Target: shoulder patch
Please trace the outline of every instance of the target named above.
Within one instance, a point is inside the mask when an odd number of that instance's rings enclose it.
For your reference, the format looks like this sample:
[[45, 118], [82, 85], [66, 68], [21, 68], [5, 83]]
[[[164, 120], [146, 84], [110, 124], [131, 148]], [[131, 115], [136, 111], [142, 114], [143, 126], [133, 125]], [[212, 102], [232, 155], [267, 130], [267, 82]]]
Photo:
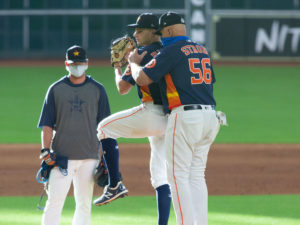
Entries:
[[145, 67], [149, 69], [153, 68], [156, 64], [156, 59], [152, 59], [149, 63], [147, 63]]

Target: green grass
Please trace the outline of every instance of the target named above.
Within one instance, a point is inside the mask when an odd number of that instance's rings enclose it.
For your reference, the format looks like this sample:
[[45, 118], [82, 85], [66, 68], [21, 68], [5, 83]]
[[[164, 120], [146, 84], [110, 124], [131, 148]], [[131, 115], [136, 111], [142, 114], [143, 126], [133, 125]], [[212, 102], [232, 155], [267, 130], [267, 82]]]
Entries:
[[217, 107], [227, 113], [229, 125], [229, 127], [223, 129], [219, 134], [217, 142], [229, 143], [231, 142], [250, 143], [300, 143], [300, 119], [297, 115], [300, 108], [299, 100], [300, 94], [300, 75], [299, 71], [300, 67], [216, 67], [215, 72], [217, 75], [217, 82], [215, 86], [215, 94], [217, 101]]
[[[209, 213], [208, 217], [210, 225], [295, 225], [300, 224], [300, 195], [264, 195], [260, 196], [209, 196]], [[151, 225], [156, 224], [157, 217], [156, 212], [156, 204], [155, 197], [151, 196], [144, 196], [142, 197], [129, 197], [121, 199], [102, 207], [93, 207], [92, 212], [92, 220], [91, 225], [101, 224], [102, 225]], [[39, 198], [37, 197], [0, 197], [0, 225], [35, 225], [40, 224], [42, 212], [35, 209]], [[61, 223], [63, 225], [71, 224], [74, 211], [74, 198], [68, 197], [63, 211]], [[172, 208], [169, 223], [170, 225], [175, 224], [175, 216]]]
[[[217, 109], [226, 112], [228, 119], [229, 127], [223, 127], [216, 140], [219, 143], [300, 143], [300, 118], [297, 114], [300, 110], [299, 98], [300, 94], [300, 67], [268, 67], [216, 66], [215, 70], [217, 81], [215, 85], [215, 95], [217, 102]], [[1, 106], [0, 115], [0, 143], [40, 143], [40, 130], [36, 128], [44, 98], [49, 85], [64, 75], [66, 72], [63, 66], [61, 67], [1, 67], [0, 97]], [[87, 71], [97, 80], [104, 84], [108, 93], [112, 113], [138, 105], [139, 101], [135, 90], [131, 91], [129, 95], [121, 96], [115, 87], [113, 71], [111, 67], [92, 67]], [[120, 139], [119, 142], [145, 142], [147, 139]]]

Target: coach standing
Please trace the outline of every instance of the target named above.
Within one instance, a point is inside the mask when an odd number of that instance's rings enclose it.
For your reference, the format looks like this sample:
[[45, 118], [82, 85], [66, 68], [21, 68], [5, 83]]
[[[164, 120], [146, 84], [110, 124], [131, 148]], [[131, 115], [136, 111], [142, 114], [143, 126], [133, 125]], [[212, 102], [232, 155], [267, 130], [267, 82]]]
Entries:
[[[99, 156], [99, 143], [96, 129], [99, 122], [111, 113], [106, 92], [104, 86], [85, 74], [88, 67], [88, 61], [85, 50], [79, 46], [72, 46], [67, 50], [65, 63], [68, 74], [50, 86], [45, 99], [38, 127], [42, 128], [42, 154], [48, 165], [54, 165], [59, 156], [67, 157], [67, 171], [61, 171], [58, 167], [54, 167], [51, 171], [49, 179], [49, 183], [48, 198], [42, 219], [42, 225], [59, 225], [63, 206], [71, 185], [73, 182], [76, 207], [73, 219], [72, 225], [86, 225], [90, 224], [91, 205], [94, 184], [93, 175]], [[103, 139], [102, 146], [105, 150], [111, 153], [118, 151], [117, 142], [113, 139]], [[116, 168], [119, 169], [117, 160]], [[116, 183], [120, 180], [117, 177]], [[52, 157], [55, 153], [56, 157]], [[118, 170], [115, 173], [119, 174]]]
[[205, 171], [208, 153], [211, 146], [219, 130], [219, 123], [214, 109], [216, 104], [213, 94], [213, 84], [215, 80], [214, 74], [209, 55], [204, 47], [191, 41], [186, 35], [184, 20], [177, 13], [169, 12], [160, 17], [159, 23], [160, 27], [158, 31], [161, 35], [161, 40], [164, 47], [158, 55], [142, 68], [137, 65], [145, 54], [140, 55], [135, 51], [129, 56], [129, 60], [133, 76], [137, 83], [142, 86], [147, 85], [153, 82], [159, 82], [162, 94], [165, 113], [169, 113], [168, 122], [165, 138], [165, 145], [167, 149], [167, 168], [168, 180], [171, 187], [173, 204], [178, 225], [207, 225], [207, 201], [208, 197], [207, 188], [205, 180]]

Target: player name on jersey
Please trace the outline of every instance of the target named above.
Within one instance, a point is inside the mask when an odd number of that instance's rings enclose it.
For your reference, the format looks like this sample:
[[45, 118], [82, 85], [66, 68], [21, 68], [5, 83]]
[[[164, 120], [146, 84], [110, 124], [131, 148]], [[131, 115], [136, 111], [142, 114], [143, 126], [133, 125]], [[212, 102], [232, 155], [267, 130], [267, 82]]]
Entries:
[[208, 54], [208, 53], [205, 47], [197, 45], [186, 45], [182, 47], [181, 50], [185, 55], [187, 55], [195, 53], [201, 53]]

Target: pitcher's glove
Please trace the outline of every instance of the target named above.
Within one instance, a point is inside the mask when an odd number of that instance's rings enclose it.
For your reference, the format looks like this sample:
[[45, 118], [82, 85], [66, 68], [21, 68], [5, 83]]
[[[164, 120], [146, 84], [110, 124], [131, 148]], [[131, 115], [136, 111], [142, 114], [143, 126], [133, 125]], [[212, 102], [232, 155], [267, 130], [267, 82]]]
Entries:
[[[104, 159], [102, 155], [100, 162], [95, 170], [94, 176], [94, 180], [97, 185], [101, 187], [106, 187], [104, 186], [108, 185], [108, 170]], [[120, 172], [120, 180], [122, 180], [122, 176]]]
[[119, 38], [113, 41], [111, 47], [111, 63], [113, 67], [122, 67], [126, 65], [128, 63], [127, 58], [129, 54], [129, 52], [136, 48], [136, 44], [134, 40], [130, 37], [127, 35], [124, 36]]

